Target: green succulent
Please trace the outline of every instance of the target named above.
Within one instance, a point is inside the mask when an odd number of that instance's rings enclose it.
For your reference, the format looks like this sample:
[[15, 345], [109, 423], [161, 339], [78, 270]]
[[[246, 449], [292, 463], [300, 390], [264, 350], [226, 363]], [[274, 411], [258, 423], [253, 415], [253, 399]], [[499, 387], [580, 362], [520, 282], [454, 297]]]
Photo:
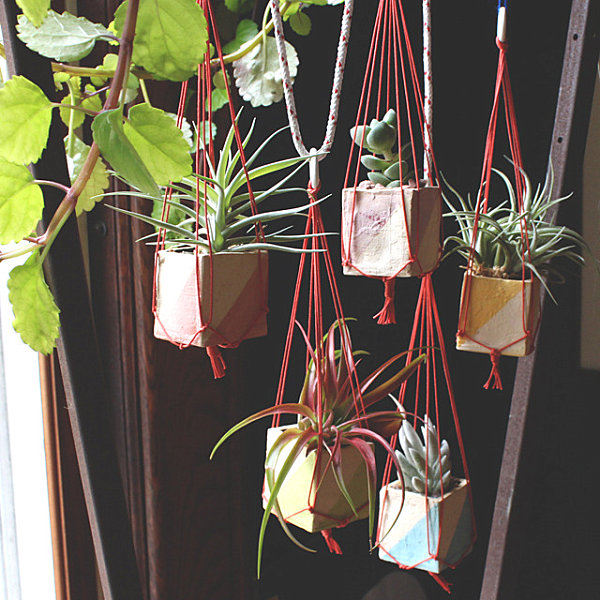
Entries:
[[451, 470], [450, 449], [446, 440], [441, 440], [438, 447], [438, 440], [436, 427], [426, 415], [424, 419], [424, 423], [421, 427], [422, 442], [412, 425], [405, 418], [399, 431], [398, 438], [402, 451], [396, 450], [396, 455], [401, 466], [406, 490], [433, 497], [438, 497], [442, 495], [442, 489], [445, 493], [450, 489], [452, 479]]
[[[260, 250], [277, 250], [289, 252], [303, 252], [301, 248], [289, 245], [294, 242], [300, 242], [317, 234], [306, 234], [296, 235], [287, 233], [288, 228], [273, 232], [267, 231], [268, 224], [283, 218], [305, 214], [310, 204], [283, 209], [252, 213], [252, 201], [257, 207], [272, 196], [297, 192], [306, 192], [304, 188], [284, 187], [312, 156], [290, 158], [255, 166], [260, 155], [276, 136], [287, 128], [280, 129], [271, 134], [246, 161], [244, 170], [240, 157], [240, 150], [234, 151], [235, 129], [232, 124], [216, 162], [211, 160], [206, 152], [209, 175], [195, 174], [169, 186], [169, 190], [163, 187], [159, 196], [136, 192], [137, 197], [149, 199], [154, 202], [154, 209], [150, 215], [112, 207], [117, 211], [139, 219], [154, 226], [156, 231], [144, 240], [152, 240], [162, 228], [165, 232], [165, 248], [186, 252], [199, 245], [201, 251], [230, 252]], [[262, 191], [254, 191], [251, 199], [248, 183], [263, 177], [284, 172], [281, 178]], [[256, 123], [255, 119], [241, 145], [245, 150], [250, 140]], [[105, 195], [131, 195], [131, 192], [114, 192]], [[162, 215], [164, 203], [168, 206], [168, 216]], [[256, 231], [258, 226], [262, 227], [263, 234], [257, 237]], [[199, 211], [195, 210], [197, 199], [199, 203]]]
[[451, 235], [446, 238], [445, 245], [455, 244], [451, 252], [456, 251], [468, 261], [472, 255], [475, 274], [517, 279], [522, 277], [523, 267], [539, 279], [549, 292], [543, 276], [548, 276], [554, 281], [564, 282], [562, 270], [553, 263], [556, 258], [578, 265], [584, 264], [583, 250], [590, 252], [588, 246], [580, 234], [565, 226], [559, 226], [545, 220], [550, 208], [566, 200], [569, 196], [552, 200], [553, 176], [552, 168], [548, 172], [543, 187], [539, 185], [534, 190], [526, 173], [521, 169], [524, 185], [522, 210], [518, 207], [517, 196], [510, 179], [501, 171], [493, 169], [505, 184], [508, 199], [478, 215], [477, 238], [473, 248], [471, 248], [476, 217], [476, 207], [468, 194], [466, 200], [446, 182], [447, 186], [458, 202], [458, 206], [444, 194], [444, 200], [450, 211], [443, 216], [455, 219], [459, 228], [458, 235]]
[[[399, 152], [393, 150], [398, 140], [398, 123], [395, 109], [389, 109], [381, 120], [373, 119], [369, 125], [359, 125], [350, 129], [350, 135], [354, 143], [377, 156], [369, 155], [363, 155], [360, 159], [362, 164], [370, 171], [367, 176], [371, 182], [392, 188], [397, 187], [414, 177], [414, 173], [409, 167], [409, 162], [411, 155], [411, 148], [410, 143], [405, 144]], [[402, 182], [400, 179], [402, 171]]]

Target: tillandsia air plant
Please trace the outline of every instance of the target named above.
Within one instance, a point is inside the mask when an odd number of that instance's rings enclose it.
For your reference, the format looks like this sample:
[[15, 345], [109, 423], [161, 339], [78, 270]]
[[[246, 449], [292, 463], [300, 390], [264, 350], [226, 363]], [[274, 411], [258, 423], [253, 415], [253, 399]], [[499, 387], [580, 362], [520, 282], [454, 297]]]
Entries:
[[[444, 201], [451, 211], [443, 216], [455, 218], [459, 228], [458, 235], [447, 236], [445, 245], [456, 244], [450, 252], [458, 252], [469, 264], [472, 260], [472, 274], [511, 279], [521, 279], [524, 270], [531, 273], [540, 280], [551, 296], [544, 278], [548, 276], [551, 281], [564, 282], [564, 277], [561, 268], [554, 264], [555, 258], [577, 265], [584, 264], [583, 250], [588, 250], [588, 246], [580, 234], [565, 226], [556, 225], [545, 220], [550, 208], [566, 200], [569, 196], [552, 199], [553, 173], [549, 168], [543, 187], [539, 185], [534, 189], [526, 173], [522, 169], [523, 195], [522, 209], [518, 206], [517, 195], [509, 177], [501, 171], [493, 169], [505, 184], [508, 199], [483, 213], [477, 213], [476, 206], [468, 195], [465, 200], [456, 190], [446, 183], [459, 204], [454, 203], [444, 194]], [[472, 248], [475, 223], [477, 223], [477, 238]]]
[[[272, 196], [306, 191], [302, 188], [283, 187], [312, 157], [294, 157], [256, 166], [263, 150], [287, 127], [280, 129], [268, 136], [243, 164], [239, 149], [234, 149], [235, 122], [230, 128], [217, 160], [212, 161], [206, 152], [208, 175], [198, 174], [182, 178], [181, 182], [162, 188], [160, 195], [138, 192], [136, 196], [154, 201], [154, 209], [151, 216], [114, 207], [118, 211], [144, 221], [165, 232], [165, 250], [192, 251], [197, 245], [199, 252], [236, 252], [262, 250], [277, 250], [291, 252], [303, 251], [289, 244], [302, 241], [311, 235], [295, 235], [288, 232], [289, 228], [271, 233], [265, 231], [267, 223], [292, 216], [304, 214], [309, 205], [262, 212], [253, 209]], [[248, 184], [257, 178], [285, 173], [265, 190], [250, 192]], [[247, 148], [256, 124], [254, 119], [242, 144], [243, 149]], [[116, 192], [108, 195], [123, 195], [129, 192]], [[150, 238], [157, 237], [155, 232]], [[166, 207], [163, 214], [163, 203]]]
[[438, 497], [450, 490], [452, 481], [450, 453], [450, 449], [447, 440], [438, 441], [437, 429], [426, 414], [421, 427], [422, 442], [414, 428], [405, 417], [398, 434], [398, 439], [401, 449], [396, 451], [396, 455], [401, 466], [406, 490], [433, 497]]
[[[270, 512], [275, 512], [286, 534], [301, 547], [306, 548], [293, 537], [278, 508], [278, 495], [296, 460], [304, 453], [313, 451], [332, 468], [337, 486], [355, 514], [357, 510], [347, 490], [342, 473], [342, 449], [350, 445], [359, 452], [367, 472], [369, 530], [371, 536], [374, 524], [377, 471], [373, 443], [381, 446], [391, 458], [401, 478], [400, 464], [386, 439], [398, 431], [405, 417], [396, 410], [366, 411], [385, 398], [412, 375], [426, 356], [420, 355], [376, 387], [372, 387], [382, 374], [397, 364], [405, 352], [392, 357], [360, 381], [353, 367], [355, 358], [365, 352], [351, 350], [348, 328], [345, 321], [335, 321], [314, 349], [304, 329], [298, 325], [304, 338], [310, 358], [298, 402], [276, 405], [251, 415], [227, 431], [216, 444], [211, 454], [211, 459], [219, 447], [232, 435], [248, 425], [263, 418], [284, 415], [297, 415], [297, 423], [285, 428], [267, 453], [265, 468], [268, 494], [260, 529], [258, 548], [258, 571], [259, 575], [264, 536]], [[292, 447], [278, 473], [273, 474], [273, 466], [281, 452]], [[339, 348], [336, 343], [336, 333], [340, 340]]]
[[381, 185], [390, 188], [398, 187], [409, 182], [414, 176], [414, 172], [409, 166], [411, 154], [411, 143], [404, 144], [399, 151], [394, 149], [398, 141], [398, 124], [397, 115], [394, 109], [389, 109], [381, 120], [373, 119], [369, 125], [358, 125], [350, 129], [350, 136], [355, 144], [375, 155], [362, 155], [360, 159], [362, 164], [369, 170], [367, 177], [372, 183]]

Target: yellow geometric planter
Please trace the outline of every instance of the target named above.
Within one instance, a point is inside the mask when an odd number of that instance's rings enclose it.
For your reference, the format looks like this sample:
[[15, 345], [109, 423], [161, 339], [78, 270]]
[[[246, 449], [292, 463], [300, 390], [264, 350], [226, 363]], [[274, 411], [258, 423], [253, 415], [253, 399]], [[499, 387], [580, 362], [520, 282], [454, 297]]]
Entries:
[[[465, 273], [463, 280], [459, 321], [459, 331], [463, 331], [465, 335], [457, 334], [456, 349], [489, 354], [491, 348], [499, 350], [501, 354], [511, 356], [523, 356], [529, 354], [533, 349], [540, 316], [540, 281], [536, 278], [526, 281], [471, 275], [470, 291], [467, 299], [467, 283], [470, 277]], [[525, 338], [524, 324], [530, 335]]]
[[[342, 450], [342, 469], [344, 482], [358, 514], [357, 517], [337, 486], [331, 465], [326, 469], [330, 455], [324, 450], [321, 455], [319, 474], [314, 479], [317, 454], [316, 449], [309, 452], [304, 451], [295, 461], [278, 494], [277, 499], [284, 520], [312, 533], [368, 517], [367, 473], [364, 461], [358, 451], [353, 446], [344, 446]], [[294, 443], [294, 440], [283, 447], [274, 465], [274, 482]], [[287, 427], [270, 428], [267, 432], [266, 454], [268, 455], [275, 441]], [[269, 489], [265, 478], [263, 497], [263, 508], [269, 496]], [[319, 481], [318, 491], [315, 481]]]
[[157, 289], [154, 336], [178, 344], [205, 347], [220, 344], [236, 343], [244, 339], [267, 335], [268, 257], [267, 252], [225, 252], [212, 254], [212, 282], [211, 277], [211, 255], [199, 254], [197, 258], [193, 253], [159, 251], [156, 280]]

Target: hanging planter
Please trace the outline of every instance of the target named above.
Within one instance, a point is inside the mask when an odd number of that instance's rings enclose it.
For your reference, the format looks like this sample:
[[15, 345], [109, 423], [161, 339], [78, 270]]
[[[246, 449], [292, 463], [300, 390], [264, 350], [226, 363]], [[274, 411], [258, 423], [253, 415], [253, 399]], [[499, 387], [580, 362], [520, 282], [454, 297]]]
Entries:
[[445, 440], [439, 440], [435, 426], [426, 416], [422, 428], [423, 444], [408, 421], [404, 421], [399, 434], [402, 451], [395, 451], [402, 467], [404, 485], [399, 481], [394, 481], [380, 489], [380, 517], [379, 528], [380, 538], [379, 557], [383, 560], [395, 563], [405, 568], [416, 568], [438, 574], [447, 567], [457, 565], [471, 549], [474, 535], [470, 488], [467, 480], [452, 477], [449, 446]]
[[[161, 197], [142, 196], [151, 199], [161, 211], [150, 216], [121, 209], [114, 209], [153, 225], [156, 230], [155, 282], [153, 304], [155, 338], [166, 340], [183, 348], [192, 345], [208, 348], [216, 376], [224, 375], [223, 362], [217, 347], [235, 347], [243, 340], [267, 334], [266, 315], [268, 311], [268, 250], [299, 253], [311, 251], [292, 245], [307, 239], [306, 235], [296, 235], [283, 232], [268, 233], [268, 224], [305, 211], [309, 205], [277, 210], [259, 212], [258, 207], [266, 200], [274, 196], [295, 191], [283, 186], [311, 157], [296, 157], [256, 166], [261, 153], [282, 129], [270, 135], [246, 161], [233, 147], [240, 137], [234, 120], [223, 145], [218, 162], [209, 156], [215, 152], [203, 152], [205, 174], [185, 178], [178, 184], [163, 188]], [[276, 183], [271, 180], [266, 191], [252, 191], [251, 183], [262, 176], [280, 174]], [[253, 123], [243, 145], [247, 147], [254, 127]]]
[[[308, 349], [308, 368], [298, 403], [278, 404], [247, 417], [224, 434], [214, 447], [211, 457], [225, 440], [250, 423], [269, 416], [293, 415], [298, 417], [298, 424], [281, 427], [275, 424], [268, 432], [263, 495], [264, 513], [259, 537], [258, 566], [259, 573], [264, 535], [270, 513], [277, 515], [285, 532], [294, 542], [299, 544], [286, 524], [291, 523], [310, 532], [322, 531], [331, 551], [342, 553], [329, 530], [333, 527], [342, 527], [353, 521], [368, 517], [371, 531], [374, 525], [376, 485], [377, 477], [374, 444], [380, 444], [399, 471], [401, 466], [386, 439], [396, 433], [404, 418], [397, 410], [366, 412], [370, 407], [388, 397], [390, 391], [397, 388], [412, 375], [426, 356], [420, 355], [375, 388], [370, 388], [385, 371], [397, 363], [403, 354], [394, 356], [361, 381], [357, 380], [352, 359], [358, 352], [352, 352], [346, 323], [336, 321], [313, 349], [305, 330], [300, 327]], [[355, 394], [363, 394], [358, 404]]]
[[[347, 497], [341, 492], [334, 473], [334, 467], [327, 453], [318, 453], [316, 449], [309, 450], [306, 446], [292, 464], [277, 494], [277, 508], [272, 507], [271, 512], [282, 517], [284, 521], [312, 533], [339, 526], [340, 523], [349, 523], [368, 517], [369, 511], [368, 486], [368, 474], [365, 462], [359, 450], [351, 445], [342, 445], [339, 450], [339, 465], [338, 480], [344, 481]], [[267, 468], [272, 470], [272, 476], [265, 480], [263, 495], [263, 507], [266, 507], [273, 490], [268, 480], [277, 481], [293, 448], [293, 439], [282, 447], [276, 454], [276, 459], [270, 458], [271, 451], [280, 438], [284, 439], [292, 426], [273, 427], [267, 430], [266, 461]]]
[[[156, 304], [154, 334], [156, 338], [166, 340], [176, 344], [206, 347], [229, 343], [233, 340], [243, 340], [267, 335], [268, 256], [266, 251], [236, 252], [222, 252], [212, 256], [208, 253], [178, 252], [164, 250], [159, 252], [156, 279]], [[199, 298], [207, 298], [209, 302], [199, 303]]]
[[[580, 265], [584, 262], [582, 251], [588, 247], [582, 237], [572, 229], [545, 221], [549, 208], [567, 197], [553, 199], [551, 169], [543, 186], [537, 186], [535, 193], [528, 177], [522, 169], [517, 172], [522, 190], [522, 201], [518, 197], [509, 178], [499, 170], [492, 170], [500, 176], [506, 187], [507, 201], [484, 212], [474, 205], [469, 196], [465, 199], [449, 186], [458, 203], [444, 197], [450, 210], [446, 216], [454, 218], [459, 228], [459, 236], [449, 236], [446, 242], [455, 245], [454, 250], [464, 257], [468, 267], [463, 279], [456, 345], [456, 349], [491, 354], [496, 387], [500, 387], [497, 365], [498, 355], [523, 356], [532, 352], [539, 325], [541, 309], [540, 293], [542, 284], [553, 298], [548, 287], [548, 282], [565, 280], [558, 263], [554, 264], [555, 259]], [[486, 386], [493, 380], [491, 376]]]
[[456, 338], [456, 348], [460, 350], [483, 353], [489, 353], [490, 349], [498, 349], [499, 354], [511, 356], [525, 356], [533, 350], [535, 337], [540, 319], [540, 281], [536, 278], [523, 281], [490, 276], [464, 274], [462, 287], [460, 308], [461, 322]]

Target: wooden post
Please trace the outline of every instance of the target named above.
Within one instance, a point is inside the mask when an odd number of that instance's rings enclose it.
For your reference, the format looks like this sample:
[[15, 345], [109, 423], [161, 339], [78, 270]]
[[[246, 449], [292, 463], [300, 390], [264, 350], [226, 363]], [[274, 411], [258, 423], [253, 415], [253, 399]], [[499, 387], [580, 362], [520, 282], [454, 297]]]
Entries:
[[[566, 341], [575, 336], [556, 317], [542, 320], [537, 349], [531, 354], [519, 360], [516, 374], [501, 470], [480, 600], [500, 600], [519, 597], [516, 589], [521, 558], [523, 525], [528, 514], [528, 498], [535, 467], [537, 440], [548, 434], [540, 425], [538, 420], [548, 396], [553, 394], [557, 378], [556, 370], [567, 377], [575, 372], [577, 351], [570, 352]], [[566, 195], [579, 183], [586, 140], [599, 52], [600, 4], [589, 0], [573, 0], [550, 153], [550, 161], [555, 175], [554, 198]], [[558, 213], [558, 204], [547, 217], [554, 220]]]

